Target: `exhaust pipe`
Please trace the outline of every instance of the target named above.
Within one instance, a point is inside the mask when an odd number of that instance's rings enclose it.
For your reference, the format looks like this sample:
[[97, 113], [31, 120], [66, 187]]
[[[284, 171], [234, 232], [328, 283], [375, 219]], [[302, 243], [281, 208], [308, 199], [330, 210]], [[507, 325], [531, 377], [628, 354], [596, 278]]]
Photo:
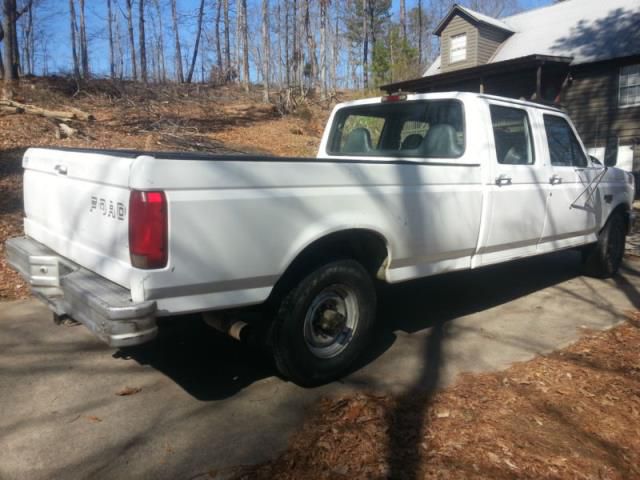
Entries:
[[203, 318], [205, 323], [216, 330], [221, 332], [241, 342], [246, 343], [249, 336], [249, 326], [246, 322], [223, 317], [210, 313], [204, 313]]

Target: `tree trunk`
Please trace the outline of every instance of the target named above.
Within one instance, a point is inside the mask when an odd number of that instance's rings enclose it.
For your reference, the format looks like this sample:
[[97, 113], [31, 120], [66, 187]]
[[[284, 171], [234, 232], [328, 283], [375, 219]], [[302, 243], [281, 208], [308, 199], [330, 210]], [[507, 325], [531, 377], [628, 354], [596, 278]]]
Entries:
[[320, 0], [320, 74], [321, 96], [323, 100], [327, 98], [327, 77], [326, 73], [327, 66], [326, 43], [326, 33], [327, 11], [327, 4], [329, 0]]
[[231, 61], [230, 38], [230, 30], [229, 7], [229, 0], [224, 0], [223, 4], [224, 12], [224, 16], [225, 54], [226, 61], [225, 70], [225, 77], [228, 83], [231, 79], [232, 74], [231, 69]]
[[406, 41], [407, 39], [407, 32], [406, 11], [406, 7], [405, 0], [400, 0], [400, 23], [402, 35], [402, 39]]
[[243, 79], [243, 84], [245, 91], [249, 91], [250, 80], [249, 61], [248, 27], [247, 14], [247, 0], [240, 0], [241, 8], [241, 25], [242, 47], [242, 57]]
[[75, 8], [75, 0], [69, 0], [70, 16], [70, 22], [71, 42], [73, 63], [74, 73], [76, 80], [80, 78], [80, 68], [78, 55], [77, 50], [77, 26]]
[[144, 14], [144, 0], [139, 0], [139, 39], [140, 61], [140, 68], [141, 78], [144, 83], [148, 82], [147, 62], [146, 51], [145, 19]]
[[289, 88], [291, 84], [290, 67], [289, 44], [289, 1], [285, 0], [285, 5], [284, 3], [285, 11], [285, 23], [284, 30], [285, 28], [284, 37], [284, 55], [285, 75], [286, 87]]
[[281, 87], [284, 83], [283, 66], [282, 58], [283, 48], [282, 16], [281, 1], [276, 1], [276, 16], [277, 22], [275, 28], [276, 33], [277, 31], [277, 44], [276, 60], [273, 65], [276, 67], [277, 71], [278, 72], [274, 71], [274, 78], [277, 78], [277, 82]]
[[268, 0], [262, 0], [262, 31], [263, 55], [263, 85], [264, 89], [263, 96], [264, 103], [269, 103], [269, 97], [270, 51], [269, 21], [269, 4]]
[[363, 0], [363, 57], [362, 61], [363, 77], [363, 85], [364, 89], [368, 89], [368, 49], [369, 45], [368, 42], [369, 38], [368, 31], [368, 10], [369, 0]]
[[418, 61], [421, 68], [423, 64], [422, 37], [423, 39], [423, 25], [422, 0], [418, 0], [417, 4], [418, 12]]
[[339, 56], [340, 39], [339, 24], [340, 15], [339, 4], [334, 4], [335, 12], [335, 26], [333, 39], [332, 46], [332, 54], [331, 77], [331, 83], [333, 91], [337, 90], [337, 70], [340, 57]]
[[130, 49], [130, 53], [132, 72], [132, 76], [134, 80], [138, 80], [137, 63], [137, 55], [135, 47], [135, 42], [133, 24], [133, 19], [132, 8], [133, 0], [126, 0], [127, 10], [127, 20], [129, 43]]
[[112, 11], [112, 0], [107, 0], [108, 20], [107, 18], [108, 26], [109, 55], [110, 73], [110, 77], [112, 80], [115, 79], [115, 55], [114, 48], [113, 27], [112, 22], [113, 18]]
[[159, 30], [158, 37], [158, 59], [160, 74], [160, 81], [164, 83], [166, 79], [165, 50], [164, 49], [164, 38], [163, 15], [160, 3], [160, 0], [154, 0], [154, 2], [158, 18], [158, 26]]
[[16, 31], [16, 23], [18, 16], [16, 4], [16, 0], [3, 0], [3, 11], [2, 26], [4, 34], [3, 44], [3, 63], [6, 68], [4, 77], [5, 83], [10, 83], [19, 78], [19, 62], [17, 61], [18, 45]]
[[24, 61], [26, 64], [26, 73], [30, 75], [34, 73], [35, 68], [34, 49], [35, 48], [34, 41], [33, 14], [33, 5], [29, 4], [27, 7], [27, 19], [26, 24], [23, 29], [24, 51]]
[[217, 5], [215, 25], [215, 37], [216, 57], [216, 61], [218, 69], [218, 75], [222, 74], [223, 68], [223, 63], [221, 43], [220, 27], [222, 10], [222, 1], [218, 0]]
[[116, 68], [118, 77], [121, 81], [124, 77], [125, 71], [125, 57], [124, 50], [121, 39], [120, 22], [118, 19], [117, 12], [115, 17], [114, 15], [115, 27], [115, 49], [118, 55]]
[[89, 66], [88, 43], [86, 28], [85, 15], [85, 0], [79, 0], [80, 14], [80, 48], [81, 60], [82, 74], [83, 78], [87, 79], [90, 75]]
[[171, 0], [172, 19], [174, 35], [175, 59], [175, 65], [177, 78], [180, 83], [184, 83], [184, 77], [182, 60], [181, 45], [179, 33], [179, 28], [176, 3], [176, 0]]
[[235, 62], [237, 70], [237, 80], [239, 84], [242, 80], [242, 46], [242, 0], [236, 0], [236, 16], [235, 55]]
[[304, 7], [305, 7], [304, 14], [304, 25], [307, 44], [308, 60], [310, 66], [309, 87], [313, 88], [317, 80], [318, 75], [317, 60], [315, 49], [315, 43], [310, 23], [310, 11], [309, 13], [310, 0], [305, 0]]
[[191, 64], [188, 74], [187, 83], [191, 83], [193, 76], [197, 58], [200, 40], [202, 31], [202, 27], [204, 11], [204, 0], [201, 0], [199, 9], [197, 30], [194, 48]]

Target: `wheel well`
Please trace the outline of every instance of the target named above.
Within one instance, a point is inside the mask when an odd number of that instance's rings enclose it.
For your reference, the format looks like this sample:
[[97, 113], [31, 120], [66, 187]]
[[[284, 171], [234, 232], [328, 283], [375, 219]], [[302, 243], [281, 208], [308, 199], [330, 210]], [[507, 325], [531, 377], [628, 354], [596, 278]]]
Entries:
[[630, 233], [632, 225], [630, 223], [630, 206], [624, 203], [621, 203], [614, 208], [610, 214], [609, 218], [616, 214], [621, 214], [624, 220], [625, 224], [626, 234]]
[[348, 229], [326, 235], [304, 248], [287, 268], [274, 287], [271, 297], [278, 297], [291, 288], [313, 269], [334, 260], [347, 258], [356, 260], [375, 278], [383, 279], [383, 271], [389, 255], [385, 239], [379, 234], [373, 231], [365, 229]]

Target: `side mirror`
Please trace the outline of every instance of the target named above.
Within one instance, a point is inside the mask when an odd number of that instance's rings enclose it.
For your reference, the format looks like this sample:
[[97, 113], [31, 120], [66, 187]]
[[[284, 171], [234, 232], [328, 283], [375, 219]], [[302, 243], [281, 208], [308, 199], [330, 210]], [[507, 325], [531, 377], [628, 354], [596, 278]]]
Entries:
[[602, 162], [597, 158], [591, 155], [589, 155], [591, 162], [596, 165], [601, 166], [602, 166]]

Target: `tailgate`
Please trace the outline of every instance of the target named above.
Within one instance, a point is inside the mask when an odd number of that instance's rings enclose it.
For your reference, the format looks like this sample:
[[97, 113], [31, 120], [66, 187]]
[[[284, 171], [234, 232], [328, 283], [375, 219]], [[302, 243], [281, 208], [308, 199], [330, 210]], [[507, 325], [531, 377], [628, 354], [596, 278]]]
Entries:
[[24, 179], [25, 233], [68, 259], [125, 287], [129, 288], [129, 274], [131, 270], [128, 243], [129, 172], [136, 155], [49, 149], [29, 149], [23, 158]]

